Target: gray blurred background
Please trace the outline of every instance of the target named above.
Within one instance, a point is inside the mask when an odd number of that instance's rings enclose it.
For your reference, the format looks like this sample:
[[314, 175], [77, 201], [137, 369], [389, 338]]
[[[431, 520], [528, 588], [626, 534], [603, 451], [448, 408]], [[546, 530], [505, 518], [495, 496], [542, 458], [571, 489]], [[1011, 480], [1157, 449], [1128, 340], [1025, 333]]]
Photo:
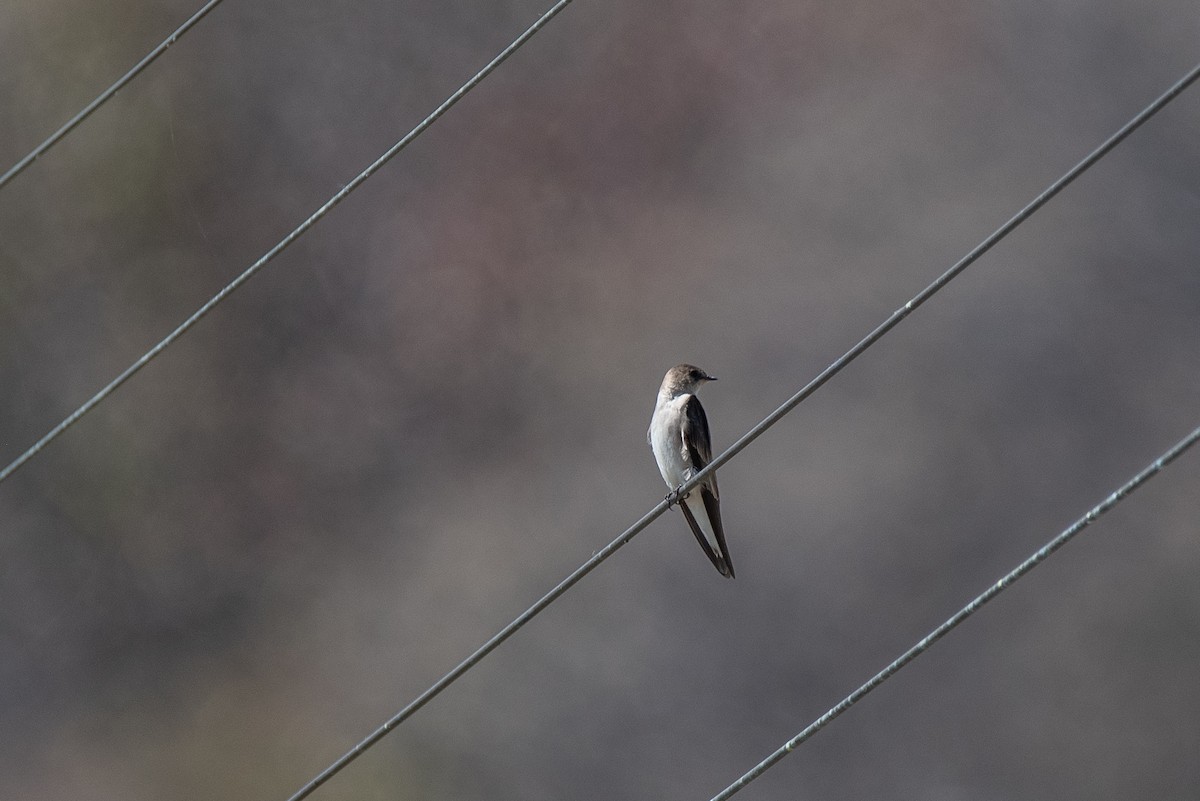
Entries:
[[[662, 372], [686, 359], [722, 378], [703, 392], [717, 448], [724, 449], [1150, 101], [1200, 59], [1200, 13], [1194, 1], [1016, 3], [576, 2], [513, 59], [233, 298], [0, 488], [0, 799], [286, 799], [664, 496], [644, 435]], [[1194, 88], [721, 472], [724, 516], [738, 580], [720, 579], [673, 510], [317, 795], [321, 799], [708, 799], [1200, 422], [1200, 88]], [[0, 193], [0, 457], [6, 464], [282, 237], [517, 35], [549, 2], [232, 0], [219, 8], [104, 109]], [[1194, 799], [1200, 791], [1200, 455], [1191, 454], [742, 794], [745, 799]], [[6, 0], [0, 12], [0, 169], [15, 162], [192, 14], [200, 0]]]

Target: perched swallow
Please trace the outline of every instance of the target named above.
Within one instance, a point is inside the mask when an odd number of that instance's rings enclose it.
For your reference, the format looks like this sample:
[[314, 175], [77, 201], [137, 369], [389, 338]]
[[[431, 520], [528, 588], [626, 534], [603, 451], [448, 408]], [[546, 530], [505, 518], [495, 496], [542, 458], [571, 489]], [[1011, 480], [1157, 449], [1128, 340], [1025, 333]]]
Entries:
[[[711, 462], [712, 456], [710, 433], [705, 413], [695, 393], [702, 384], [717, 379], [694, 366], [682, 363], [667, 372], [660, 388], [647, 437], [661, 474], [668, 487], [674, 492]], [[726, 544], [720, 513], [717, 480], [714, 472], [688, 494], [678, 499], [680, 509], [705, 553], [722, 575], [733, 579], [734, 572]]]

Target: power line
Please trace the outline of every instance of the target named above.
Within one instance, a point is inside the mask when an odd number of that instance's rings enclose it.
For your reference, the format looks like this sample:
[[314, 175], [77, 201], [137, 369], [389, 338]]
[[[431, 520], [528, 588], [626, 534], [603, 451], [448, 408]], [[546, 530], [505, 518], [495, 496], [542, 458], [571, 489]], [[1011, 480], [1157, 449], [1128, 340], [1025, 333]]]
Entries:
[[736, 442], [734, 446], [717, 458], [693, 482], [692, 487], [711, 470], [715, 470], [765, 431], [876, 342], [1010, 233], [1181, 93], [1200, 77], [1200, 64], [1196, 64], [1189, 72], [1083, 159], [927, 287], [897, 310], [886, 320], [769, 416]]
[[63, 138], [153, 62], [181, 37], [219, 4], [223, 0], [210, 0], [205, 5], [125, 74], [32, 151], [14, 165], [0, 177], [0, 188], [2, 188], [37, 159]]
[[[1200, 63], [1186, 75], [1053, 184], [951, 268], [907, 303], [772, 413], [739, 439], [679, 489], [679, 494], [686, 493], [731, 459], [882, 337], [919, 306], [943, 288], [959, 274], [1178, 95], [1200, 76]], [[605, 547], [596, 553], [566, 578], [411, 702], [290, 797], [288, 801], [301, 801], [352, 762], [448, 687], [580, 580], [633, 538], [668, 509], [676, 493], [672, 493]]]
[[1113, 508], [1200, 440], [1200, 427], [1198, 427], [1041, 548], [947, 620], [928, 634], [886, 667], [716, 796], [710, 801], [726, 801], [777, 763], [803, 743], [927, 650], [935, 643], [1064, 545], [1088, 526]]
[[573, 0], [559, 0], [551, 8], [407, 134], [347, 184], [283, 239], [204, 304], [180, 325], [7, 466], [0, 473], [1, 483], [42, 449], [80, 419], [161, 353], [209, 312], [311, 228], [318, 221], [429, 127], [568, 5]]
[[315, 777], [290, 797], [289, 801], [301, 801], [352, 762], [478, 663], [492, 651], [640, 532], [670, 507], [667, 500], [663, 500], [617, 538], [594, 555], [535, 603], [486, 642], [474, 652], [366, 738]]

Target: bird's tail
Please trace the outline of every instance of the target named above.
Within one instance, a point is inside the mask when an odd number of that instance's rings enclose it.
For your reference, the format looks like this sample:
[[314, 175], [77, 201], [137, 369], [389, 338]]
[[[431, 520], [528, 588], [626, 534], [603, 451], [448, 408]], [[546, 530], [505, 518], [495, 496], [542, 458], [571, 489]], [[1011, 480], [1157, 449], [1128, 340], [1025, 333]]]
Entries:
[[713, 496], [703, 492], [706, 513], [696, 516], [689, 507], [688, 500], [681, 501], [679, 506], [702, 549], [721, 575], [734, 579], [734, 570], [726, 548], [718, 510], [710, 510], [709, 498]]

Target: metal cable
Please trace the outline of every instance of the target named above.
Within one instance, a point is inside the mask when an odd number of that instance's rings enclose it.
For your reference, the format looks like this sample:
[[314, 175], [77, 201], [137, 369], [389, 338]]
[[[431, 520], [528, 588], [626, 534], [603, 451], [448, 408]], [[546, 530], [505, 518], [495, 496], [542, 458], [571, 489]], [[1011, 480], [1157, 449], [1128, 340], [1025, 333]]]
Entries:
[[[893, 328], [919, 306], [943, 288], [959, 274], [1167, 104], [1200, 76], [1200, 63], [1186, 75], [1042, 193], [946, 272], [907, 303], [772, 413], [738, 440], [677, 491], [684, 495], [732, 458]], [[301, 801], [370, 748], [482, 660], [492, 651], [666, 511], [677, 493], [672, 493], [605, 547], [596, 553], [566, 578], [411, 702], [290, 797], [289, 801]]]
[[175, 329], [8, 465], [0, 473], [0, 482], [4, 481], [31, 458], [110, 395], [125, 382], [161, 353], [202, 318], [306, 232], [331, 210], [422, 133], [494, 70], [573, 0], [559, 0], [534, 23], [406, 135], [340, 190], [283, 239], [204, 304]]
[[726, 801], [777, 763], [803, 743], [927, 650], [935, 643], [1064, 545], [1088, 526], [1110, 510], [1200, 440], [1200, 427], [1198, 427], [1118, 489], [1094, 507], [1010, 572], [1005, 575], [950, 618], [932, 631], [873, 677], [716, 796], [710, 801]]
[[1, 189], [26, 168], [56, 144], [145, 69], [182, 36], [224, 0], [210, 0], [206, 4], [126, 73], [32, 151], [6, 171], [0, 178]]

